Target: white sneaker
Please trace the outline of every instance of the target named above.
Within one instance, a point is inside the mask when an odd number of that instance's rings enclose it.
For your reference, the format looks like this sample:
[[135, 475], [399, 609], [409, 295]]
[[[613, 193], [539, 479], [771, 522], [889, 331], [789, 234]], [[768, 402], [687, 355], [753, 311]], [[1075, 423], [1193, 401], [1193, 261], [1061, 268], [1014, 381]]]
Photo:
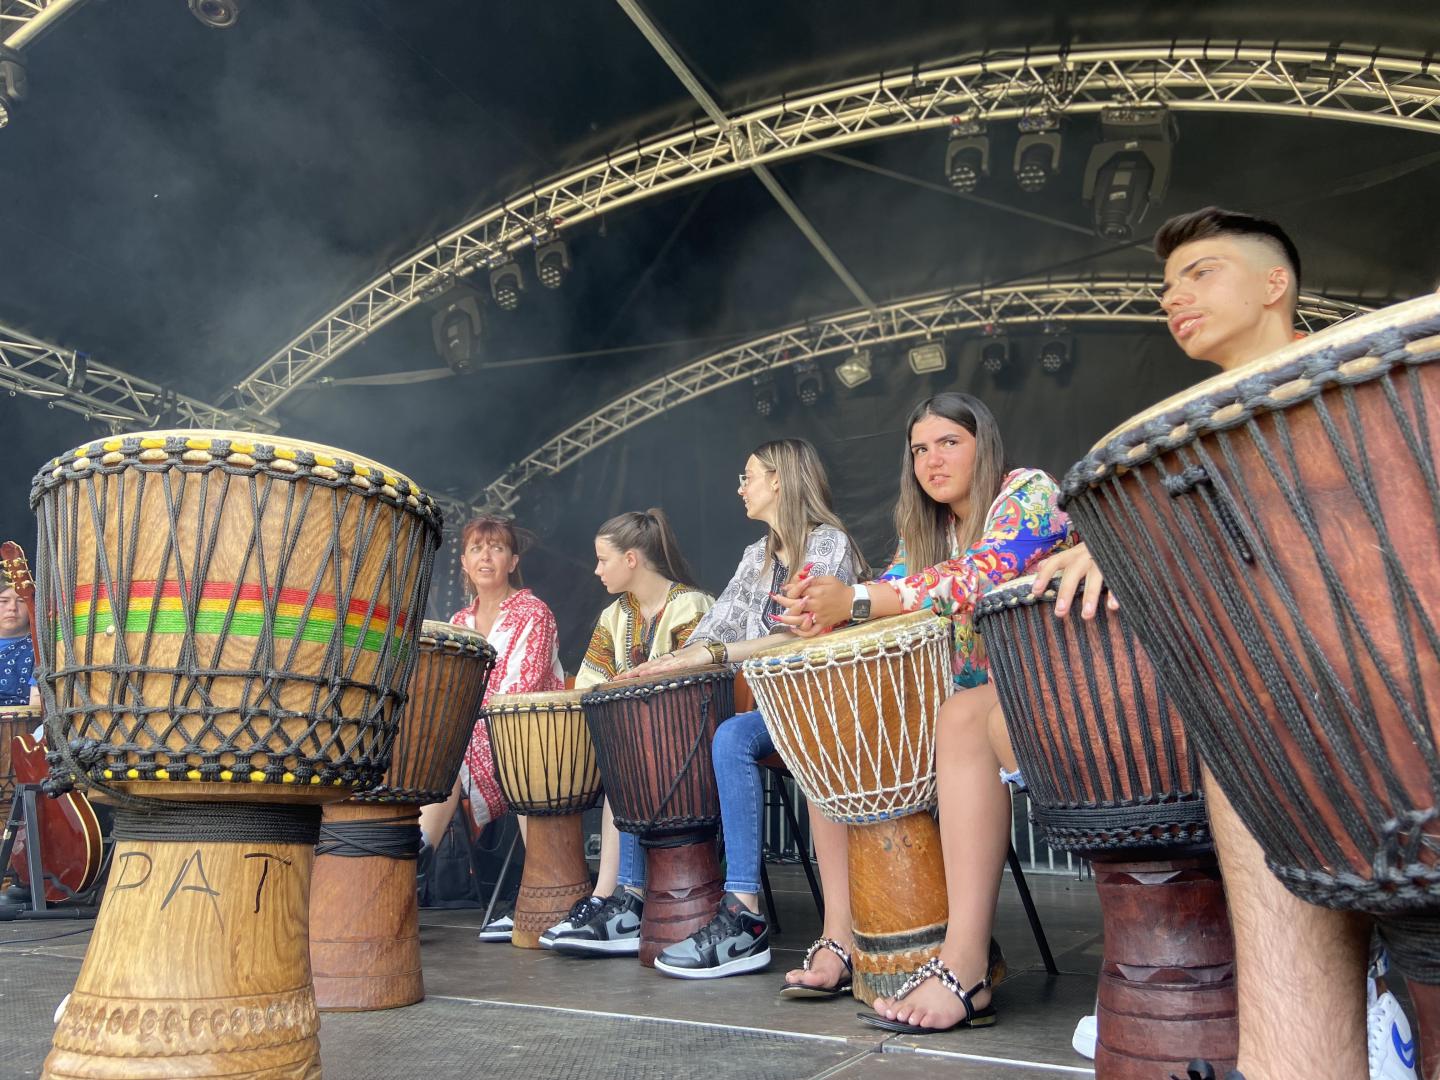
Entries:
[[1416, 1043], [1408, 1019], [1395, 996], [1389, 990], [1376, 994], [1374, 980], [1366, 980], [1369, 987], [1368, 1018], [1368, 1055], [1371, 1080], [1416, 1080]]
[[509, 942], [512, 938], [514, 927], [514, 922], [512, 916], [508, 914], [493, 919], [485, 925], [478, 935], [478, 939], [483, 942]]
[[1082, 1017], [1078, 1022], [1072, 1036], [1072, 1046], [1076, 1052], [1087, 1059], [1094, 1060], [1097, 1037], [1097, 1017], [1093, 1014]]

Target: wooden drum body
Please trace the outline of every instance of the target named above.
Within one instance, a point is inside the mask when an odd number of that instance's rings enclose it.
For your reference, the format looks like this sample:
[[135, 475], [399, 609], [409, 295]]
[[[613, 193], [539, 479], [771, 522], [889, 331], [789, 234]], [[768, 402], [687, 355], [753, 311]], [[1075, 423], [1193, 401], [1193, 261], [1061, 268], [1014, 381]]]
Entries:
[[309, 944], [317, 1004], [322, 1011], [383, 1009], [413, 1004], [424, 998], [416, 888], [416, 856], [420, 847], [419, 806], [445, 800], [453, 788], [496, 655], [479, 633], [428, 619], [422, 624], [415, 667], [383, 784], [344, 802], [325, 805], [312, 885]]
[[440, 531], [435, 503], [402, 477], [324, 446], [269, 443], [241, 433], [185, 431], [122, 436], [92, 444], [51, 461], [34, 480], [31, 501], [39, 522], [37, 591], [38, 667], [51, 747], [64, 757], [58, 768], [117, 801], [112, 875], [88, 952], [44, 1067], [46, 1077], [319, 1077], [318, 1022], [305, 932], [320, 805], [374, 785], [382, 777], [415, 654], [415, 639]]
[[1440, 984], [1440, 822], [1436, 703], [1440, 688], [1440, 563], [1434, 555], [1440, 516], [1440, 298], [1431, 296], [1347, 321], [1172, 398], [1108, 437], [1065, 479], [1065, 501], [1177, 703], [1191, 738], [1275, 872], [1293, 893], [1315, 904], [1375, 913], [1398, 971]]
[[528, 818], [524, 869], [515, 908], [512, 944], [523, 948], [539, 948], [539, 937], [545, 930], [564, 919], [575, 902], [591, 893], [591, 880], [584, 852], [581, 815], [600, 801], [601, 785], [595, 750], [580, 702], [581, 690], [492, 696], [485, 712], [498, 783], [514, 811]]
[[44, 713], [36, 706], [0, 706], [0, 828], [7, 821], [12, 802], [16, 794], [15, 770], [12, 761], [12, 739], [17, 735], [32, 735], [42, 722]]
[[951, 691], [951, 624], [927, 611], [880, 620], [767, 652], [745, 662], [744, 671], [777, 749], [804, 793], [827, 818], [849, 825], [849, 871], [854, 940], [854, 996], [869, 1005], [876, 997], [893, 995], [910, 973], [939, 952], [947, 925], [947, 898], [939, 833], [931, 812], [935, 805], [934, 743], [939, 707]]
[[712, 741], [717, 725], [734, 715], [734, 671], [713, 666], [657, 680], [606, 683], [583, 695], [584, 712], [599, 756], [600, 769], [617, 828], [637, 835], [646, 851], [647, 879], [639, 956], [641, 964], [652, 968], [659, 953], [709, 923], [723, 894], [716, 838], [721, 815], [712, 761]]
[[1033, 576], [993, 589], [977, 605], [976, 624], [984, 638], [994, 681], [1033, 807], [1033, 816], [1051, 847], [1075, 852], [1093, 862], [1104, 919], [1104, 957], [1099, 987], [1096, 1075], [1104, 1080], [1140, 1080], [1184, 1071], [1189, 1060], [1204, 1057], [1221, 1069], [1233, 1066], [1238, 1048], [1234, 947], [1221, 879], [1210, 839], [1197, 759], [1173, 706], [1141, 646], [1118, 614], [1101, 607], [1093, 620], [1054, 617], [1055, 586], [1032, 598]]

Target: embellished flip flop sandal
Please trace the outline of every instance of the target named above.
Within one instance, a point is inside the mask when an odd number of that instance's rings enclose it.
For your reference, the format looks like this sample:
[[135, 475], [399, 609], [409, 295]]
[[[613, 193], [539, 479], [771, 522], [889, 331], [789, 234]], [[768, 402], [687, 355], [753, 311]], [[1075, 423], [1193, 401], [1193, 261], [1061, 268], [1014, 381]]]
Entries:
[[902, 984], [894, 996], [894, 1001], [902, 1000], [929, 979], [934, 978], [961, 1002], [965, 1010], [965, 1017], [945, 1029], [913, 1024], [885, 1018], [874, 1012], [856, 1014], [862, 1022], [885, 1031], [910, 1035], [923, 1035], [969, 1027], [974, 1028], [993, 1026], [997, 1021], [997, 1014], [992, 1004], [978, 1009], [971, 1003], [971, 996], [993, 984], [989, 974], [967, 990], [962, 988], [953, 971], [937, 957], [927, 961]]
[[813, 959], [822, 950], [827, 950], [835, 954], [844, 963], [845, 973], [835, 984], [828, 986], [812, 986], [786, 981], [782, 987], [779, 996], [791, 999], [830, 999], [850, 992], [852, 987], [852, 963], [850, 953], [834, 939], [823, 937], [813, 942], [807, 950], [802, 966], [803, 971], [810, 971]]

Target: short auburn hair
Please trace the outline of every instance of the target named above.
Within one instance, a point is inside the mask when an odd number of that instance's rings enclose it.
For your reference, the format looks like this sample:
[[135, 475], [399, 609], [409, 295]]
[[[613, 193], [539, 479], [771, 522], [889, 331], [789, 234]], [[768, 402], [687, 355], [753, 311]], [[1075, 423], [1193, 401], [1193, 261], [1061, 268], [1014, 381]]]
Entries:
[[1179, 247], [1198, 240], [1228, 236], [1260, 240], [1280, 259], [1285, 263], [1291, 274], [1294, 292], [1298, 295], [1301, 278], [1301, 261], [1298, 248], [1280, 225], [1264, 218], [1208, 205], [1202, 209], [1172, 217], [1163, 224], [1154, 236], [1154, 252], [1162, 263]]

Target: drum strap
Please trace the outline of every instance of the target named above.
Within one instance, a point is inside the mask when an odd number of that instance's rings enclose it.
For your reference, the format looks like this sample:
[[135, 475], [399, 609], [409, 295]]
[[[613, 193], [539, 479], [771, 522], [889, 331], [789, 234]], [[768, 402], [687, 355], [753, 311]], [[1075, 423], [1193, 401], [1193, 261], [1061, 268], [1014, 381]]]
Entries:
[[321, 825], [320, 840], [316, 849], [317, 856], [326, 855], [345, 857], [385, 857], [403, 860], [412, 860], [418, 857], [422, 841], [421, 831], [412, 814], [370, 821], [335, 822]]
[[320, 808], [316, 806], [258, 805], [235, 803], [208, 804], [149, 800], [143, 812], [127, 807], [116, 807], [113, 835], [116, 840], [139, 841], [217, 843], [250, 843], [257, 842], [314, 845], [320, 834]]
[[1198, 798], [1187, 801], [1164, 803], [1157, 801], [1076, 808], [1044, 808], [1038, 805], [1032, 805], [1032, 815], [1037, 825], [1062, 834], [1073, 832], [1086, 836], [1086, 848], [1098, 848], [1104, 846], [1094, 840], [1095, 833], [1116, 833], [1114, 847], [1134, 847], [1134, 841], [1126, 838], [1136, 833], [1147, 833], [1159, 826], [1167, 830], [1181, 829], [1183, 843], [1197, 843], [1209, 838], [1208, 818], [1204, 801]]

